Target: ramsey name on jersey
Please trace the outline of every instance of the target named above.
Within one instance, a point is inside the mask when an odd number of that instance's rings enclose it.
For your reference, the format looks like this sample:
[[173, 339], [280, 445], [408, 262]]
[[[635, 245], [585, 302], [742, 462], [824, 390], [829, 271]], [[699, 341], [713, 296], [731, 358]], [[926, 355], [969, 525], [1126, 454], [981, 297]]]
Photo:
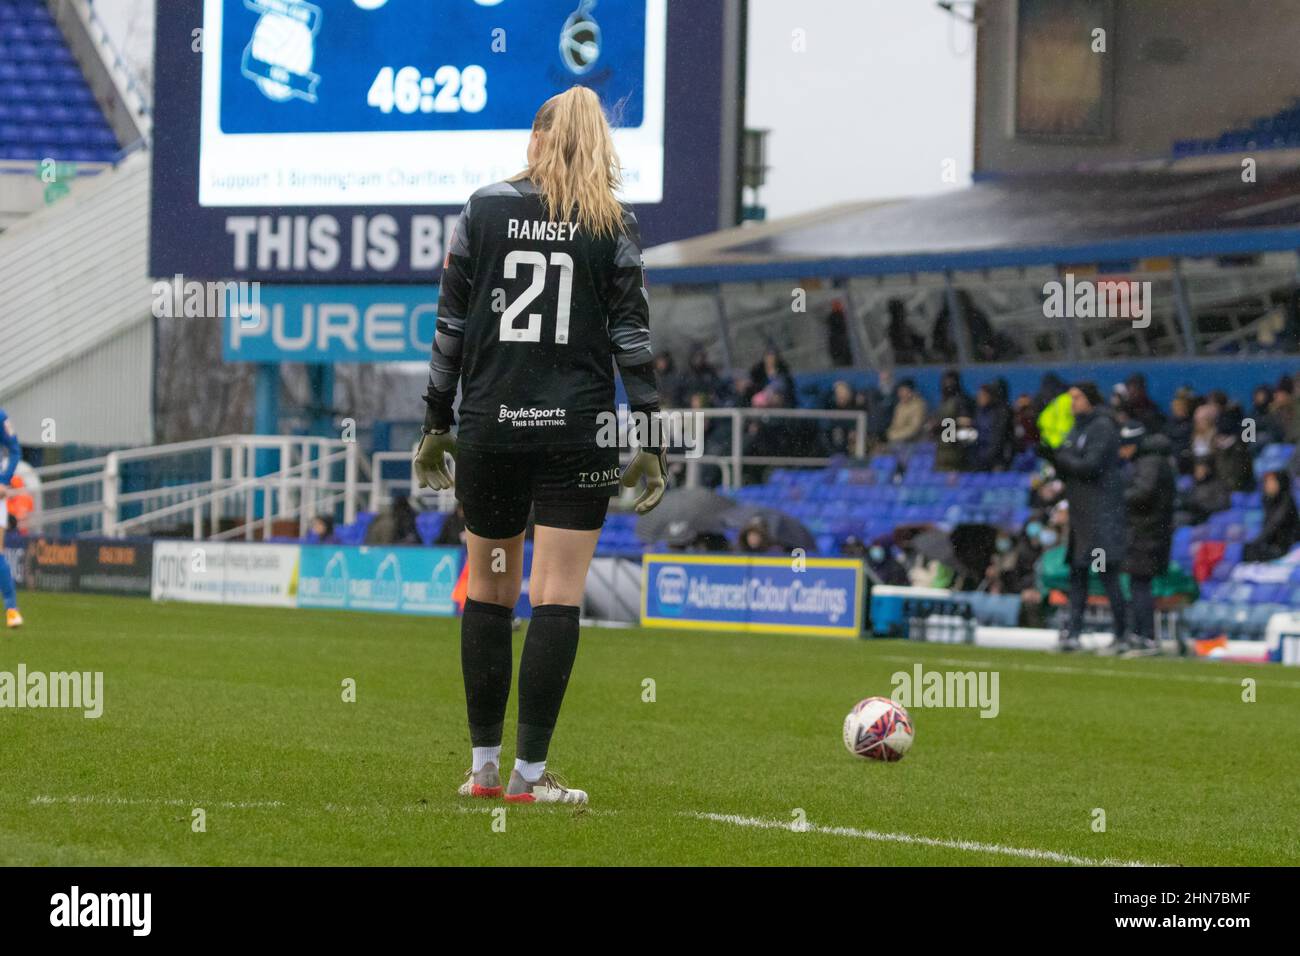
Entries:
[[517, 239], [553, 241], [571, 241], [576, 238], [579, 224], [575, 222], [565, 222], [530, 220], [522, 220], [511, 218], [507, 224], [507, 239]]

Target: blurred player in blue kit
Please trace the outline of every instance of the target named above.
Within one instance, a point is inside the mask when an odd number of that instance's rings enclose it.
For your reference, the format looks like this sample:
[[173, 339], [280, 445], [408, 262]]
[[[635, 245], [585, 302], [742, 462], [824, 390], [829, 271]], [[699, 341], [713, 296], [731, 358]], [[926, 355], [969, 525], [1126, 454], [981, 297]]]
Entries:
[[21, 445], [4, 409], [0, 409], [0, 440], [3, 444], [3, 460], [0, 464], [0, 594], [3, 598], [7, 628], [18, 628], [24, 623], [17, 606], [16, 590], [11, 568], [3, 549], [4, 537], [8, 522], [8, 497], [11, 493], [10, 483], [21, 459]]

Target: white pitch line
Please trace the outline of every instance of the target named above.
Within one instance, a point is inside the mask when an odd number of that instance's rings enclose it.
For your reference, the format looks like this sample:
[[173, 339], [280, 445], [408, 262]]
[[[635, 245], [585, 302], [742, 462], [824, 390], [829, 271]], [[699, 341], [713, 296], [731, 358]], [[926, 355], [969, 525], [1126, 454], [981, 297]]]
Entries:
[[883, 842], [926, 846], [1015, 857], [1081, 866], [1110, 866], [1143, 867], [1162, 865], [1136, 861], [1117, 860], [1109, 858], [1093, 859], [1055, 851], [1013, 847], [965, 840], [947, 840], [900, 833], [885, 833], [848, 827], [832, 827], [806, 823], [801, 826], [792, 821], [765, 819], [729, 814], [697, 812], [685, 815], [698, 819], [760, 829], [784, 830], [796, 833], [814, 833]]
[[[283, 809], [290, 812], [323, 813], [350, 816], [401, 813], [454, 815], [475, 814], [491, 814], [495, 808], [508, 808], [513, 806], [505, 803], [473, 806], [458, 804], [442, 805], [433, 803], [392, 806], [380, 804], [358, 805], [327, 803], [319, 805], [291, 804], [280, 801], [192, 801], [173, 798], [134, 798], [104, 795], [77, 795], [63, 796], [37, 795], [28, 801], [29, 806], [87, 805], [112, 806], [175, 806], [228, 809]], [[528, 805], [522, 809], [529, 814], [565, 810], [571, 813], [578, 809], [573, 805], [558, 805]], [[617, 809], [591, 809], [583, 807], [580, 812], [584, 815], [612, 816], [618, 813]]]
[[145, 805], [164, 806], [215, 807], [223, 809], [271, 809], [280, 808], [285, 805], [280, 801], [188, 801], [180, 799], [145, 798], [130, 798], [100, 795], [76, 795], [59, 797], [46, 795], [39, 795], [29, 800], [29, 805], [82, 805], [137, 806]]
[[[876, 841], [935, 847], [1084, 866], [1113, 866], [1142, 867], [1163, 865], [1106, 858], [1094, 859], [1054, 851], [1012, 847], [964, 840], [949, 840], [844, 827], [825, 826], [808, 823], [800, 826], [793, 822], [705, 812], [687, 812], [680, 815], [695, 819], [761, 829], [784, 830], [797, 833], [812, 833]], [[281, 801], [190, 801], [174, 798], [132, 798], [102, 795], [75, 795], [65, 796], [39, 795], [28, 800], [31, 806], [81, 805], [122, 806], [169, 806], [214, 807], [225, 809], [279, 809], [349, 815], [360, 815], [390, 812], [448, 814], [489, 814], [495, 807], [480, 806], [424, 804], [393, 807], [382, 805], [361, 806], [331, 803], [315, 806], [285, 804]], [[581, 813], [604, 817], [619, 814], [619, 809], [584, 809]], [[573, 808], [558, 806], [528, 807], [525, 812], [564, 810]]]
[[[979, 667], [990, 669], [1056, 674], [1071, 674], [1089, 676], [1139, 678], [1179, 682], [1221, 684], [1240, 686], [1242, 678], [1223, 675], [1170, 674], [1141, 670], [1124, 670], [1109, 668], [1072, 667], [1064, 665], [1045, 665], [953, 658], [924, 658], [901, 655], [875, 655], [874, 659], [912, 664], [921, 663], [933, 663], [948, 666]], [[1300, 682], [1295, 681], [1275, 680], [1266, 673], [1258, 679], [1262, 686], [1300, 689]], [[1274, 668], [1283, 666], [1272, 663], [1263, 666]]]

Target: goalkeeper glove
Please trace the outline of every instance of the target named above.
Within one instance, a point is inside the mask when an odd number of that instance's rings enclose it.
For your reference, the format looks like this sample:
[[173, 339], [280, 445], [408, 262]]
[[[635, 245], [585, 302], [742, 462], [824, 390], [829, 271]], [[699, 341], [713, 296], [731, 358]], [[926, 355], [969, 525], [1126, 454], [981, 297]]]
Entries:
[[635, 510], [638, 514], [646, 514], [659, 504], [665, 491], [668, 471], [666, 455], [662, 449], [651, 450], [641, 447], [624, 471], [620, 481], [626, 488], [635, 488], [641, 478], [645, 477], [645, 489], [637, 499], [634, 506]]
[[453, 484], [453, 478], [448, 468], [446, 458], [448, 454], [455, 455], [455, 438], [448, 430], [438, 431], [425, 430], [413, 458], [413, 467], [419, 487], [426, 487], [439, 491], [451, 488]]

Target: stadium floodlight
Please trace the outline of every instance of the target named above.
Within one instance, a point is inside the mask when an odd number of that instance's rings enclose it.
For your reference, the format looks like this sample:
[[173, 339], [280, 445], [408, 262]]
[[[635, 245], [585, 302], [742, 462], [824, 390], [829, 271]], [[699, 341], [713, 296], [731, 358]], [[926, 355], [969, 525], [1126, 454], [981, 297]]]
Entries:
[[767, 144], [770, 130], [746, 128], [744, 132], [743, 148], [742, 179], [744, 187], [756, 190], [766, 184], [766, 172], [770, 167], [767, 162]]
[[[938, 0], [937, 6], [956, 18], [973, 25], [978, 23], [980, 16], [979, 0]], [[958, 7], [966, 7], [968, 11], [959, 10]]]

